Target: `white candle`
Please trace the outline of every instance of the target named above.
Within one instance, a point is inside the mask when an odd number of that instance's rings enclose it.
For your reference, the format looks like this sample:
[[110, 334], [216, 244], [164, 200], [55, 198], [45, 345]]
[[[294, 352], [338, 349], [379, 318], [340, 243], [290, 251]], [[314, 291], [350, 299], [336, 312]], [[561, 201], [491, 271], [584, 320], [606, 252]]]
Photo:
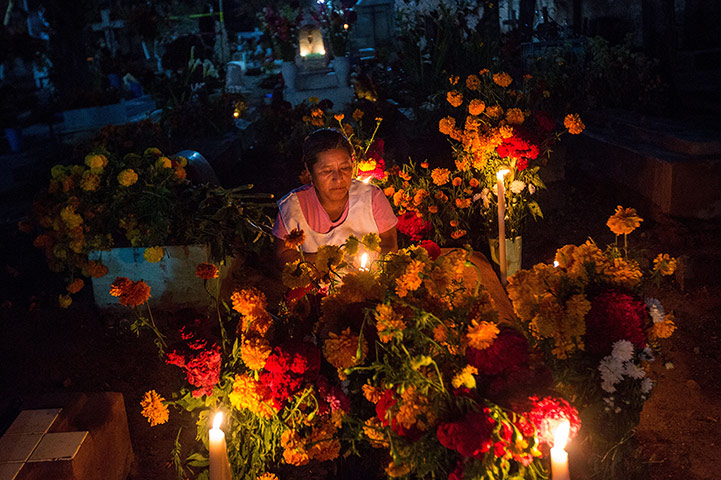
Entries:
[[551, 462], [552, 480], [570, 480], [568, 461], [568, 453], [564, 450], [567, 442], [570, 430], [570, 424], [568, 420], [564, 419], [559, 424], [554, 434], [554, 445], [551, 449]]
[[360, 260], [360, 265], [359, 269], [362, 271], [368, 270], [367, 266], [369, 257], [367, 252], [365, 252], [361, 255]]
[[232, 480], [230, 465], [228, 459], [224, 432], [220, 428], [222, 421], [222, 412], [218, 412], [215, 416], [213, 422], [213, 427], [209, 432], [209, 474], [210, 480]]
[[497, 172], [497, 189], [498, 211], [499, 248], [499, 256], [500, 276], [501, 284], [506, 285], [507, 267], [505, 237], [505, 200], [504, 177], [510, 171], [507, 169], [502, 169]]

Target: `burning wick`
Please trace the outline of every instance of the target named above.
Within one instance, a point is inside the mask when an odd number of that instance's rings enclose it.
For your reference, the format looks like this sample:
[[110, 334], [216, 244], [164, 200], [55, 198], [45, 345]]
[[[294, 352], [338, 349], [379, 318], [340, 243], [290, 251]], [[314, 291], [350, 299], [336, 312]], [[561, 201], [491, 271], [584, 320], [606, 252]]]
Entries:
[[364, 253], [361, 255], [360, 260], [360, 265], [359, 269], [362, 271], [368, 270], [367, 266], [368, 260], [368, 253]]
[[568, 461], [568, 454], [565, 450], [570, 431], [570, 422], [566, 419], [562, 419], [558, 425], [554, 434], [554, 445], [551, 449], [552, 476], [552, 480], [570, 480]]

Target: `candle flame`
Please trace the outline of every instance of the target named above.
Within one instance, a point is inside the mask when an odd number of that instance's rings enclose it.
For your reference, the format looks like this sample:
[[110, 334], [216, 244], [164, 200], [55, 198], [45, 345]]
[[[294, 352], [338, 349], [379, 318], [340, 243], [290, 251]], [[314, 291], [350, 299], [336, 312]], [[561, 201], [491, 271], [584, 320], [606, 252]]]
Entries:
[[570, 430], [570, 422], [566, 419], [562, 419], [559, 423], [554, 434], [554, 449], [564, 449], [568, 441]]
[[367, 184], [370, 182], [371, 178], [372, 177], [368, 176], [362, 179], [363, 182]]
[[505, 168], [500, 170], [497, 173], [497, 179], [500, 181], [502, 181], [504, 176], [510, 172], [510, 170]]
[[554, 268], [556, 268], [561, 264], [556, 260], [554, 260], [553, 264]]
[[360, 269], [362, 270], [366, 270], [366, 266], [368, 261], [368, 253], [365, 253], [365, 252], [361, 255], [360, 260]]
[[219, 429], [223, 419], [223, 415], [222, 412], [218, 412], [215, 416], [213, 422], [213, 429]]
[[346, 30], [350, 29], [349, 28], [349, 26], [347, 23], [343, 25], [343, 28]]

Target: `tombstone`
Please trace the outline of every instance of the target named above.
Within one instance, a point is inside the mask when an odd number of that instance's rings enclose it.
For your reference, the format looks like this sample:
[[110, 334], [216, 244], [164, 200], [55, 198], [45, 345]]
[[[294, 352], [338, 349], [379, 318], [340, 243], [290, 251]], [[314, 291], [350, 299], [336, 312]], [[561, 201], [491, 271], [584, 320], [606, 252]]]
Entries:
[[101, 12], [101, 22], [92, 25], [92, 31], [103, 31], [106, 42], [106, 46], [111, 52], [112, 56], [116, 55], [118, 47], [115, 37], [114, 30], [119, 29], [124, 27], [124, 22], [120, 20], [110, 21], [110, 9], [103, 9]]
[[394, 34], [394, 0], [359, 0], [355, 7], [358, 17], [356, 25], [354, 27], [351, 35], [353, 43], [357, 49], [372, 48], [376, 48], [382, 46], [389, 46], [393, 40]]
[[243, 90], [242, 77], [244, 69], [244, 61], [229, 61], [226, 66], [226, 72], [225, 91], [229, 93], [242, 93]]

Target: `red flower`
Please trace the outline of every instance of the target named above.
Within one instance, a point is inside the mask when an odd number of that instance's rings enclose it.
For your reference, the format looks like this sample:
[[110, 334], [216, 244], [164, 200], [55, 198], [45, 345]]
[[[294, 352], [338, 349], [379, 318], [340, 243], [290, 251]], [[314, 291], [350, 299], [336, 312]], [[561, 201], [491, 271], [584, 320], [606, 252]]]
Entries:
[[423, 240], [418, 243], [418, 245], [426, 250], [431, 260], [436, 260], [441, 254], [441, 250], [439, 246], [434, 242], [430, 240]]
[[448, 480], [464, 480], [465, 464], [461, 461], [459, 461], [456, 466], [454, 470], [449, 474]]
[[[195, 327], [182, 327], [181, 332], [182, 343], [166, 355], [166, 363], [177, 366], [185, 370], [187, 380], [190, 384], [199, 388], [191, 393], [195, 398], [204, 395], [211, 395], [213, 388], [219, 381], [221, 364], [220, 346], [214, 343], [209, 345], [207, 340], [197, 336], [197, 333], [191, 329]], [[194, 326], [198, 325], [197, 321]]]
[[402, 215], [398, 216], [397, 230], [401, 233], [409, 237], [414, 243], [419, 241], [431, 231], [431, 223], [418, 216], [413, 212], [407, 212]]
[[646, 346], [646, 335], [644, 331], [644, 323], [648, 314], [644, 304], [630, 295], [617, 292], [604, 292], [593, 298], [591, 308], [586, 318], [586, 334], [585, 338], [586, 350], [592, 353], [600, 355], [606, 355], [610, 353], [613, 345], [617, 340], [626, 339], [633, 343], [639, 350]]
[[539, 154], [539, 150], [538, 146], [522, 138], [517, 134], [515, 134], [508, 138], [504, 139], [502, 144], [496, 148], [498, 155], [503, 158], [508, 157], [513, 157], [517, 159], [516, 168], [519, 171], [523, 171], [528, 165], [528, 160], [535, 160]]
[[570, 427], [569, 439], [575, 437], [580, 428], [581, 422], [578, 415], [578, 411], [565, 400], [550, 397], [546, 397], [541, 400], [534, 396], [528, 399], [533, 403], [532, 409], [526, 415], [535, 428], [540, 443], [545, 443], [552, 447], [556, 429], [561, 420], [565, 419], [569, 421]]
[[437, 437], [440, 443], [447, 448], [456, 451], [465, 457], [481, 458], [484, 453], [488, 452], [493, 445], [491, 438], [494, 430], [495, 420], [489, 415], [490, 410], [486, 408], [479, 412], [469, 412], [463, 420], [458, 422], [441, 423], [437, 429]]
[[528, 342], [524, 336], [513, 328], [502, 328], [493, 344], [489, 347], [483, 350], [478, 350], [472, 347], [467, 348], [466, 355], [468, 360], [471, 365], [477, 368], [480, 374], [492, 376], [515, 372], [522, 368], [527, 366], [529, 358], [529, 347]]
[[308, 343], [295, 343], [277, 347], [267, 359], [264, 370], [260, 375], [260, 381], [270, 389], [273, 404], [276, 409], [280, 410], [287, 399], [298, 391], [304, 382], [313, 382], [318, 378], [320, 366], [320, 349]]

